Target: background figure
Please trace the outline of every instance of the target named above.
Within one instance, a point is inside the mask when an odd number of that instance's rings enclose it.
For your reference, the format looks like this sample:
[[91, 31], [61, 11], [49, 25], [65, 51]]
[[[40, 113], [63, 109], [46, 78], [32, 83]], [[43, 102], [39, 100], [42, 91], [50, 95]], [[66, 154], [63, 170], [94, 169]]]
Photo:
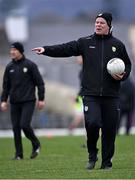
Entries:
[[10, 54], [12, 61], [8, 63], [5, 70], [3, 80], [3, 89], [1, 99], [1, 107], [2, 111], [6, 111], [7, 110], [8, 102], [8, 97], [10, 101], [10, 106], [11, 120], [13, 129], [15, 146], [15, 155], [14, 160], [19, 160], [23, 159], [23, 149], [21, 131], [22, 130], [27, 138], [31, 141], [32, 145], [32, 152], [30, 158], [32, 159], [36, 157], [39, 153], [40, 149], [40, 143], [33, 130], [31, 126], [32, 116], [34, 111], [36, 100], [35, 91], [37, 87], [38, 91], [38, 100], [37, 105], [40, 110], [44, 107], [44, 82], [37, 67], [37, 65], [30, 60], [26, 59], [24, 55], [24, 48], [22, 44], [18, 42], [14, 42], [16, 43], [11, 44], [10, 50]]
[[72, 134], [72, 131], [80, 125], [84, 120], [83, 106], [82, 97], [78, 94], [75, 100], [74, 105], [74, 118], [72, 122], [70, 123], [69, 128], [70, 133]]
[[124, 117], [126, 121], [126, 134], [128, 135], [130, 131], [130, 129], [132, 125], [133, 117], [134, 106], [135, 100], [134, 102], [135, 98], [135, 91], [134, 93], [135, 88], [134, 85], [130, 79], [127, 79], [126, 81], [122, 83], [121, 87], [120, 96], [120, 105], [121, 111], [120, 120], [118, 124], [118, 133], [123, 119]]
[[81, 94], [81, 90], [82, 74], [82, 65], [83, 61], [82, 56], [77, 56], [76, 59], [77, 65], [78, 63], [81, 67], [81, 69], [79, 73], [79, 78], [80, 86], [79, 84], [80, 88], [79, 86], [80, 89], [76, 97], [76, 99], [75, 97], [73, 104], [74, 102], [74, 118], [72, 122], [70, 123], [69, 128], [71, 134], [73, 130], [73, 129], [77, 128], [84, 120], [83, 105]]

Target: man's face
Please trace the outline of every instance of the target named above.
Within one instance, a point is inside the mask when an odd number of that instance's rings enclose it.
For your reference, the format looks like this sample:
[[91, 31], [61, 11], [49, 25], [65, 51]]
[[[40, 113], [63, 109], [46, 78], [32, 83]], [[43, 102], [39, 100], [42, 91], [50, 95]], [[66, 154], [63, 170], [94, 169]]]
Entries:
[[12, 48], [10, 49], [10, 53], [11, 59], [13, 59], [17, 60], [21, 59], [22, 55], [16, 48]]
[[101, 35], [105, 35], [109, 33], [109, 27], [105, 19], [101, 17], [98, 17], [95, 22], [95, 30], [96, 34]]

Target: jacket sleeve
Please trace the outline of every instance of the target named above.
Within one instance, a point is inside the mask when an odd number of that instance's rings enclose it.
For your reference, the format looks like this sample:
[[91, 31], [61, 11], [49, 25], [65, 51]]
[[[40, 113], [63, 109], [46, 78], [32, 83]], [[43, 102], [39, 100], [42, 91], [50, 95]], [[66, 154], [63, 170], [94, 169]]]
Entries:
[[3, 82], [2, 86], [3, 90], [2, 88], [1, 102], [6, 101], [7, 101], [9, 95], [10, 89], [10, 84], [8, 72], [8, 68], [6, 67], [3, 78]]
[[81, 54], [80, 41], [80, 40], [76, 41], [72, 41], [67, 43], [57, 45], [49, 46], [44, 46], [45, 52], [42, 54], [52, 57], [64, 57], [77, 56]]
[[124, 61], [125, 65], [125, 73], [122, 79], [122, 81], [127, 79], [130, 74], [131, 70], [131, 62], [125, 47], [123, 44], [122, 51], [122, 55], [121, 59]]
[[32, 68], [31, 66], [32, 75], [34, 83], [38, 90], [38, 99], [39, 101], [43, 101], [45, 97], [45, 84], [42, 77], [36, 64], [33, 63]]

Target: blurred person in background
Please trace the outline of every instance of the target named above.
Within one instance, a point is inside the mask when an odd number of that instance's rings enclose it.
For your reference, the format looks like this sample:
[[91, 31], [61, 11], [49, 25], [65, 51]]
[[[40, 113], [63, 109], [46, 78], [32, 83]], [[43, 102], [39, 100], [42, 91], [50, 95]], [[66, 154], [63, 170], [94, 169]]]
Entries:
[[80, 94], [78, 94], [73, 103], [74, 103], [74, 117], [73, 121], [69, 124], [69, 129], [71, 135], [73, 131], [75, 128], [76, 128], [83, 122], [84, 118], [83, 107], [83, 103], [82, 98]]
[[14, 160], [19, 160], [23, 159], [23, 150], [21, 132], [22, 129], [24, 133], [27, 138], [31, 141], [32, 145], [32, 153], [30, 157], [32, 159], [36, 157], [39, 153], [40, 149], [40, 143], [38, 139], [35, 135], [33, 130], [31, 126], [32, 117], [34, 110], [36, 99], [35, 92], [36, 86], [38, 90], [38, 100], [37, 105], [40, 110], [44, 107], [44, 95], [45, 91], [44, 86], [44, 82], [41, 76], [37, 66], [35, 63], [30, 60], [27, 59], [24, 54], [24, 48], [22, 44], [18, 42], [14, 42], [16, 43], [11, 44], [10, 50], [10, 54], [12, 61], [8, 63], [5, 69], [3, 80], [3, 89], [1, 97], [1, 109], [2, 111], [6, 111], [8, 107], [8, 96], [10, 100], [10, 107], [11, 119], [13, 128], [15, 147], [15, 151], [16, 149]]
[[[73, 102], [74, 104], [74, 117], [73, 121], [69, 124], [69, 130], [72, 135], [72, 131], [80, 125], [84, 120], [83, 105], [83, 103], [81, 93], [81, 89], [80, 89], [76, 97]], [[83, 61], [82, 56], [77, 56], [76, 59], [76, 63], [80, 65], [81, 67], [81, 69], [79, 73], [79, 81], [80, 83], [79, 88], [81, 88], [82, 76], [82, 65]]]
[[[102, 160], [100, 169], [108, 170], [112, 168], [112, 159], [114, 154], [115, 148], [115, 141], [117, 130], [117, 126], [119, 118], [120, 113], [119, 104], [119, 100], [120, 82], [128, 78], [131, 70], [131, 63], [124, 44], [119, 40], [112, 35], [112, 14], [104, 12], [97, 15], [95, 19], [95, 31], [92, 35], [78, 39], [77, 41], [71, 41], [67, 43], [57, 45], [38, 47], [31, 50], [35, 51], [38, 55], [42, 54], [47, 56], [56, 57], [64, 57], [77, 56], [82, 55], [83, 61], [81, 92], [83, 99], [85, 126], [87, 134], [88, 161], [87, 168], [89, 170], [95, 169], [96, 162], [98, 159], [98, 153], [97, 142], [99, 138], [99, 131], [101, 127], [102, 156]], [[116, 57], [117, 57], [123, 60], [125, 64], [125, 72], [121, 74], [110, 75], [107, 71], [106, 67], [109, 60]]]
[[118, 123], [118, 133], [120, 128], [120, 127], [124, 119], [123, 119], [125, 116], [126, 124], [125, 123], [126, 130], [126, 135], [128, 135], [130, 131], [131, 125], [132, 127], [133, 117], [134, 108], [135, 100], [135, 88], [133, 83], [130, 79], [130, 78], [128, 79], [122, 83], [121, 87], [120, 96], [120, 107], [121, 111], [120, 120]]

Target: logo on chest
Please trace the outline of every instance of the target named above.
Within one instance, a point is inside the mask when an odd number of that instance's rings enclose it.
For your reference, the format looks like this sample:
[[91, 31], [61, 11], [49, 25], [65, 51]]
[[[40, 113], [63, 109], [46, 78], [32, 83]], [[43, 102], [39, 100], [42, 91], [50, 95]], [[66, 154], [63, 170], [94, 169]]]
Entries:
[[23, 70], [24, 73], [27, 73], [28, 72], [28, 68], [26, 67], [24, 67]]
[[95, 49], [95, 46], [90, 45], [89, 48], [91, 49]]
[[116, 47], [114, 46], [112, 46], [112, 51], [115, 52], [116, 52]]
[[12, 73], [16, 70], [13, 69], [10, 69], [9, 72]]

